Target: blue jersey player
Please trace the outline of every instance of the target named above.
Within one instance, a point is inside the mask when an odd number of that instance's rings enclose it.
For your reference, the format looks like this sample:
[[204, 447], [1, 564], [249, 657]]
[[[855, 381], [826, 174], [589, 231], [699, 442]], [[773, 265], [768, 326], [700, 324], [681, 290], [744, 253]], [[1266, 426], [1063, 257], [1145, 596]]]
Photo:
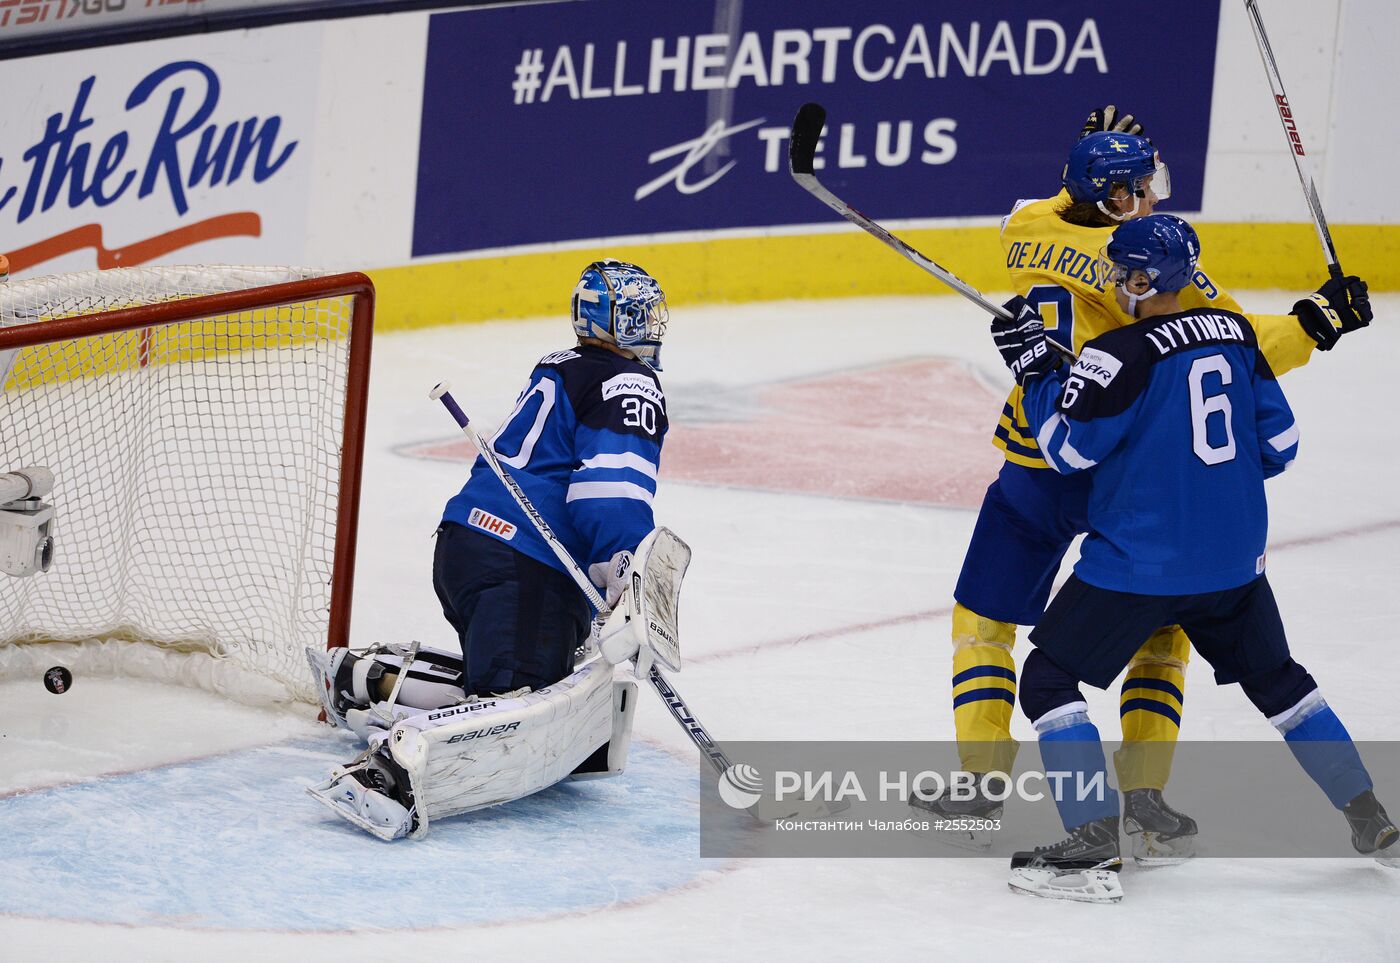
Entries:
[[[962, 766], [990, 788], [1013, 764], [1017, 746], [1010, 729], [1016, 694], [1016, 625], [1033, 625], [1041, 618], [1066, 549], [1087, 526], [1088, 478], [1082, 474], [1062, 476], [1049, 467], [1025, 418], [1020, 385], [1007, 398], [993, 440], [1006, 457], [982, 504], [955, 589], [952, 619], [952, 707]], [[1136, 119], [1108, 107], [1093, 111], [1069, 154], [1062, 177], [1063, 189], [1056, 197], [1018, 202], [1002, 225], [1001, 236], [1011, 287], [1045, 315], [1049, 336], [1075, 351], [1101, 334], [1129, 324], [1099, 268], [1096, 257], [1117, 225], [1148, 215], [1169, 191], [1167, 170]], [[1114, 758], [1138, 862], [1154, 864], [1175, 862], [1192, 855], [1196, 822], [1168, 805], [1163, 796], [1184, 707], [1189, 641], [1180, 627], [1166, 625], [1144, 642], [1122, 679], [1120, 705], [1123, 746]], [[1369, 324], [1371, 311], [1365, 283], [1354, 276], [1324, 283], [1317, 294], [1298, 301], [1286, 315], [1247, 314], [1262, 352], [1277, 375], [1307, 363], [1314, 350], [1329, 351], [1343, 335]], [[1202, 264], [1178, 295], [1182, 306], [1246, 312]], [[918, 804], [945, 819], [1000, 816], [1000, 794], [986, 793], [965, 801], [942, 798]], [[973, 832], [963, 842], [986, 843], [989, 835]]]
[[[437, 533], [432, 580], [445, 617], [459, 636], [461, 655], [417, 646], [382, 646], [364, 654], [307, 652], [328, 719], [365, 737], [367, 751], [306, 791], [340, 817], [384, 840], [425, 835], [431, 822], [520, 798], [567, 778], [618, 775], [624, 770], [633, 712], [627, 683], [615, 683], [607, 638], [600, 643], [600, 656], [575, 665], [576, 650], [588, 637], [593, 611], [577, 585], [490, 468], [478, 456], [466, 485], [446, 504]], [[566, 549], [588, 572], [612, 608], [627, 591], [634, 553], [654, 528], [651, 507], [667, 423], [666, 403], [656, 372], [669, 314], [657, 281], [634, 264], [604, 259], [586, 267], [571, 296], [576, 345], [541, 358], [510, 415], [487, 443]], [[614, 645], [612, 655], [631, 657]]]
[[[587, 266], [572, 293], [571, 312], [577, 344], [541, 358], [511, 413], [489, 442], [518, 485], [613, 605], [627, 582], [633, 551], [654, 526], [652, 509], [661, 449], [668, 426], [666, 403], [657, 375], [668, 315], [664, 293], [655, 279], [637, 265], [605, 259]], [[462, 490], [447, 503], [437, 533], [432, 580], [445, 617], [458, 635], [462, 654], [419, 648], [392, 702], [420, 710], [438, 708], [468, 697], [543, 689], [573, 672], [575, 649], [586, 640], [593, 612], [576, 584], [480, 456]], [[387, 645], [363, 659], [343, 649], [311, 656], [329, 720], [352, 729], [355, 713], [391, 698], [407, 648]]]
[[[1177, 294], [1195, 274], [1199, 244], [1193, 228], [1177, 217], [1153, 214], [1117, 227], [1106, 250], [1118, 305], [1136, 322], [1104, 334], [1087, 343], [1073, 368], [1064, 367], [1046, 343], [1042, 319], [1022, 298], [1009, 303], [1017, 317], [991, 326], [1000, 351], [1024, 391], [1026, 416], [1049, 466], [1062, 475], [1093, 470], [1088, 509], [1089, 530], [1072, 577], [1055, 597], [1030, 637], [1035, 646], [1022, 671], [1018, 699], [1038, 734], [1046, 769], [1079, 773], [1084, 785], [1096, 775], [1107, 783], [1103, 752], [1079, 684], [1107, 688], [1149, 636], [1162, 625], [1180, 624], [1221, 684], [1235, 683], [1287, 740], [1303, 767], [1350, 823], [1354, 848], [1400, 867], [1400, 833], [1372, 794], [1372, 782], [1348, 735], [1307, 671], [1292, 658], [1265, 571], [1267, 516], [1264, 481], [1285, 469], [1297, 453], [1299, 429], [1246, 317], [1214, 306], [1183, 310]], [[1115, 792], [1099, 800], [1058, 802], [1067, 840], [1013, 857], [1011, 888], [1036, 895], [1091, 901], [1120, 900], [1119, 811]]]
[[[614, 604], [627, 580], [633, 551], [654, 526], [652, 508], [662, 443], [668, 427], [665, 399], [656, 374], [667, 317], [664, 295], [656, 281], [636, 265], [604, 260], [587, 267], [574, 291], [572, 309], [577, 347], [545, 356], [535, 368], [514, 412], [490, 442], [509, 471], [573, 556]], [[446, 505], [434, 562], [434, 585], [448, 620], [462, 641], [467, 692], [483, 693], [550, 685], [571, 671], [575, 647], [586, 638], [592, 612], [572, 579], [487, 466], [479, 457], [466, 486]]]

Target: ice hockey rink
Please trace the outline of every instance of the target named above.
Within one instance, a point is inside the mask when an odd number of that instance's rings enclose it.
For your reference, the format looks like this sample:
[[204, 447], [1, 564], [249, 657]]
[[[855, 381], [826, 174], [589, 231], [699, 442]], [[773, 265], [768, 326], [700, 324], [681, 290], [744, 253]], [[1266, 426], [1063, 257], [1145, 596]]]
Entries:
[[[1142, 959], [1400, 959], [1400, 874], [1365, 860], [1198, 860], [1178, 868], [1124, 870], [1124, 902], [1105, 907], [1025, 899], [1007, 890], [1005, 861], [978, 858], [711, 860], [699, 858], [696, 751], [653, 695], [642, 695], [629, 772], [619, 779], [561, 786], [507, 806], [436, 823], [427, 839], [383, 844], [336, 819], [301, 792], [357, 751], [348, 737], [313, 721], [315, 714], [239, 707], [198, 691], [78, 676], [71, 692], [55, 698], [34, 678], [0, 683], [0, 958], [185, 960], [588, 959], [1081, 958], [1111, 952]], [[951, 740], [949, 613], [954, 582], [981, 494], [1000, 462], [989, 441], [1009, 381], [975, 306], [946, 296], [673, 308], [662, 373], [672, 418], [655, 515], [695, 550], [680, 608], [684, 667], [675, 684], [717, 739]], [[1400, 295], [1376, 296], [1376, 323], [1282, 380], [1303, 432], [1298, 463], [1271, 485], [1270, 572], [1294, 649], [1358, 740], [1393, 739], [1398, 669], [1400, 493], [1393, 476], [1400, 431], [1391, 415]], [[430, 588], [431, 531], [467, 472], [459, 434], [426, 391], [445, 378], [471, 416], [488, 426], [508, 413], [534, 359], [572, 341], [563, 311], [557, 318], [385, 334], [376, 339], [352, 634], [357, 644], [414, 639], [445, 646], [453, 639]], [[1191, 665], [1182, 739], [1278, 739], [1235, 687], [1217, 688], [1199, 660]], [[1091, 709], [1106, 736], [1116, 733], [1117, 692], [1091, 693]], [[1295, 294], [1236, 292], [1249, 311], [1286, 310]], [[1018, 714], [1018, 738], [1034, 739]]]

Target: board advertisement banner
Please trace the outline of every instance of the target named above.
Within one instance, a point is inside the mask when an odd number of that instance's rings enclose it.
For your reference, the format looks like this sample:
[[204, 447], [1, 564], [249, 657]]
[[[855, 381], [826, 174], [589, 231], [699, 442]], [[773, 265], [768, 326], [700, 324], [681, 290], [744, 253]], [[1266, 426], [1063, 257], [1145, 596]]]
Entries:
[[0, 221], [12, 272], [38, 269], [41, 273], [199, 260], [251, 263], [302, 263], [307, 241], [307, 210], [320, 73], [321, 25], [307, 24], [264, 32], [254, 57], [238, 34], [225, 34], [60, 54], [45, 58], [45, 70], [36, 73], [25, 60], [0, 63], [0, 73], [11, 108], [0, 131]]
[[1141, 112], [1172, 170], [1175, 195], [1165, 209], [1189, 211], [1200, 208], [1214, 75], [1219, 0], [1193, 0], [1167, 18], [1151, 3], [992, 0], [972, 6], [947, 0], [896, 0], [864, 5], [817, 0], [799, 5], [738, 1], [657, 5], [644, 0], [598, 0], [457, 11], [430, 17], [413, 238], [415, 257], [572, 240], [827, 223], [831, 216], [789, 182], [786, 156], [789, 125], [801, 103], [817, 100], [828, 109], [828, 125], [817, 163], [825, 184], [878, 219], [1000, 217], [1021, 197], [1045, 197], [1057, 191], [1064, 158], [1090, 108], [1115, 102]]

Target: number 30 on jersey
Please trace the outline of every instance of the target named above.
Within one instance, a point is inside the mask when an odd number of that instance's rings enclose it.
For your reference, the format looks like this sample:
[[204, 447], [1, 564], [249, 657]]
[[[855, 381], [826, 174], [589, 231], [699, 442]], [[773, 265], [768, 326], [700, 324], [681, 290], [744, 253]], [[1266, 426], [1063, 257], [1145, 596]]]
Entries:
[[636, 397], [626, 397], [622, 401], [624, 415], [623, 424], [630, 427], [639, 427], [649, 434], [656, 435], [658, 423], [658, 415], [656, 407], [653, 403]]

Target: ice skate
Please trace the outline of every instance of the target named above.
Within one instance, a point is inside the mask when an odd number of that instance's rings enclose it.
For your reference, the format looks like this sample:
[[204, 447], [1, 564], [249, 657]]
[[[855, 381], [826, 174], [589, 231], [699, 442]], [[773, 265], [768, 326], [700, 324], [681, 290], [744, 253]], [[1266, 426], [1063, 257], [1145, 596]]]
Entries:
[[347, 821], [382, 839], [388, 841], [407, 835], [413, 828], [413, 812], [392, 797], [393, 780], [389, 773], [374, 762], [368, 753], [350, 765], [336, 770], [326, 782], [306, 788], [307, 793]]
[[1194, 819], [1173, 809], [1164, 799], [1161, 791], [1156, 789], [1138, 789], [1124, 792], [1123, 831], [1133, 837], [1133, 858], [1138, 865], [1149, 867], [1178, 865], [1196, 855], [1197, 824]]
[[[951, 799], [945, 794], [931, 800], [913, 794], [908, 801], [909, 806], [921, 815], [928, 814], [939, 820], [953, 823], [961, 828], [933, 829], [935, 838], [954, 847], [979, 852], [985, 851], [990, 848], [993, 830], [990, 825], [978, 825], [1000, 820], [1004, 810], [1004, 800], [990, 798], [983, 788], [983, 780], [980, 776], [975, 783], [975, 793], [971, 799]], [[1004, 780], [994, 778], [987, 780], [989, 790], [1001, 797], [1006, 789]]]
[[1343, 810], [1352, 832], [1352, 842], [1355, 849], [1361, 854], [1372, 854], [1381, 865], [1391, 868], [1400, 869], [1400, 832], [1372, 791], [1368, 790], [1351, 801]]
[[1096, 903], [1117, 903], [1123, 895], [1118, 875], [1122, 867], [1119, 846], [1117, 817], [1107, 817], [1076, 828], [1065, 840], [1051, 846], [1037, 847], [1033, 852], [1018, 852], [1012, 856], [1009, 885], [1014, 892], [1046, 898]]

